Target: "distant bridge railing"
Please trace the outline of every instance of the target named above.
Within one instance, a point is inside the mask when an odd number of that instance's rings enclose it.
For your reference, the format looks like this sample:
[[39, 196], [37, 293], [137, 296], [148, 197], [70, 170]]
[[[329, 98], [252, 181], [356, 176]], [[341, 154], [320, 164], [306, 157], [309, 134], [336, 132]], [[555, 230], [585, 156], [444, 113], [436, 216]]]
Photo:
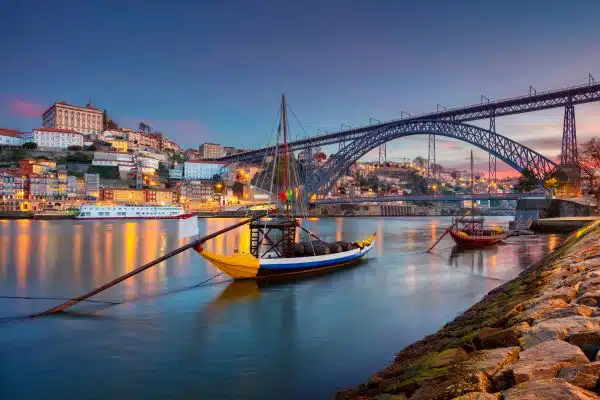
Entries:
[[318, 199], [310, 203], [318, 205], [335, 204], [379, 203], [385, 202], [412, 201], [447, 202], [463, 201], [467, 200], [517, 200], [525, 198], [550, 198], [546, 193], [540, 192], [530, 193], [500, 193], [478, 194], [463, 194], [413, 195], [382, 196], [378, 197], [355, 197]]

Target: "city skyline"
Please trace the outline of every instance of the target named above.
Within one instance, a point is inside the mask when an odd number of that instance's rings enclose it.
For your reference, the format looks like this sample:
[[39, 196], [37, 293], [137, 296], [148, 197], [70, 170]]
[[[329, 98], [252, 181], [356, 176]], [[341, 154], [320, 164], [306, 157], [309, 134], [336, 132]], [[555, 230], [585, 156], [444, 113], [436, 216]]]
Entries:
[[[587, 83], [587, 73], [600, 76], [593, 68], [600, 63], [600, 45], [594, 40], [600, 29], [593, 16], [598, 3], [581, 0], [574, 5], [531, 2], [514, 7], [505, 4], [500, 8], [465, 0], [460, 8], [440, 2], [406, 5], [391, 3], [378, 7], [359, 2], [311, 2], [278, 8], [274, 1], [250, 5], [240, 2], [165, 9], [153, 4], [114, 11], [118, 4], [65, 2], [62, 8], [39, 2], [35, 14], [16, 3], [6, 7], [1, 27], [12, 38], [4, 52], [9, 62], [0, 66], [3, 85], [0, 94], [1, 126], [29, 131], [40, 126], [41, 113], [57, 99], [84, 106], [89, 101], [106, 110], [121, 126], [134, 128], [143, 119], [186, 148], [210, 141], [245, 148], [267, 145], [275, 118], [280, 92], [286, 93], [307, 134], [340, 129], [341, 124], [353, 126], [369, 123], [369, 117], [385, 120], [399, 118], [401, 110], [413, 114], [434, 111], [438, 104], [447, 107], [477, 103], [482, 95], [494, 99], [527, 94], [531, 84], [539, 91]], [[562, 129], [562, 110], [558, 109], [524, 116], [498, 118], [497, 131], [553, 159], [559, 154]], [[600, 119], [596, 104], [576, 106], [579, 141], [600, 133]], [[471, 147], [464, 143], [438, 138], [438, 162], [444, 166], [462, 168], [469, 162], [455, 157]], [[426, 137], [392, 141], [387, 147], [390, 159], [425, 155]], [[506, 165], [498, 163], [500, 174], [517, 174]], [[480, 152], [478, 169], [485, 169], [486, 155]], [[304, 137], [305, 133], [296, 123], [291, 134]], [[105, 29], [88, 29], [93, 22]], [[27, 30], [17, 26], [27, 19]], [[487, 120], [475, 124], [486, 128]]]

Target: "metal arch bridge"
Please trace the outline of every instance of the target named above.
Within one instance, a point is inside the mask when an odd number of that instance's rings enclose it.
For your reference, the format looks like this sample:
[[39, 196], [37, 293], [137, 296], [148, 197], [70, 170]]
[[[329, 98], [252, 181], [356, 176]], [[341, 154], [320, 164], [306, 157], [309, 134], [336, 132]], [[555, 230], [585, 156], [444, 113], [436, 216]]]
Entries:
[[391, 196], [369, 197], [355, 197], [341, 198], [319, 199], [310, 203], [316, 205], [339, 204], [381, 203], [402, 201], [405, 202], [417, 201], [436, 202], [452, 202], [470, 200], [519, 200], [525, 198], [546, 199], [550, 197], [545, 193], [530, 193], [526, 194], [518, 193], [489, 193], [487, 194], [478, 194], [426, 195], [401, 195]]
[[346, 170], [357, 160], [371, 150], [386, 142], [403, 137], [422, 134], [443, 136], [460, 140], [476, 146], [492, 154], [519, 171], [528, 168], [539, 178], [554, 170], [556, 164], [540, 154], [508, 138], [488, 130], [474, 126], [465, 124], [434, 120], [418, 120], [414, 121], [402, 121], [392, 124], [387, 124], [373, 131], [369, 135], [353, 141], [344, 147], [336, 154], [328, 159], [324, 166], [311, 174], [305, 184], [308, 193], [315, 193], [319, 191], [327, 192], [335, 182], [340, 172]]
[[[454, 122], [466, 122], [549, 109], [600, 101], [600, 83], [598, 83], [539, 93], [513, 98], [456, 108], [379, 123], [327, 134], [320, 135], [294, 141], [288, 143], [289, 151], [298, 151], [318, 146], [322, 146], [344, 142], [344, 143], [369, 136], [372, 132], [391, 125], [426, 120], [438, 120]], [[220, 161], [231, 162], [253, 162], [262, 161], [266, 154], [272, 154], [276, 147], [272, 146], [221, 158]]]

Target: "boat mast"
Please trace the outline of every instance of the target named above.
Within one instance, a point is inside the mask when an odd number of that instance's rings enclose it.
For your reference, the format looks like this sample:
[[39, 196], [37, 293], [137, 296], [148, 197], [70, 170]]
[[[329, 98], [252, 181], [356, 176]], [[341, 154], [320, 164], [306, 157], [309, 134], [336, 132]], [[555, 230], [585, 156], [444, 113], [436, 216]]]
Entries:
[[[471, 148], [470, 155], [470, 162], [471, 182], [471, 192], [472, 196], [471, 203], [471, 211], [473, 222], [474, 220], [474, 190], [475, 186], [474, 181], [474, 164], [473, 155], [473, 151]], [[472, 228], [473, 230], [474, 228], [474, 222]]]
[[289, 171], [288, 158], [287, 135], [287, 118], [286, 101], [285, 96], [286, 95], [282, 94], [282, 101], [281, 110], [282, 114], [283, 134], [283, 152], [284, 174], [284, 192], [286, 196], [285, 205], [285, 214], [289, 216], [290, 208], [290, 200], [286, 198], [288, 193], [289, 187]]

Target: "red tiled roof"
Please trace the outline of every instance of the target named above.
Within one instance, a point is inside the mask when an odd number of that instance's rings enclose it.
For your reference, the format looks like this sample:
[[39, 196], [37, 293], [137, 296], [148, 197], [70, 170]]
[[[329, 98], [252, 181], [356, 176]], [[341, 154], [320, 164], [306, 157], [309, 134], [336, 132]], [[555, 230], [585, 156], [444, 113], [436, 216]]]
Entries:
[[43, 127], [41, 128], [36, 128], [32, 130], [35, 131], [42, 131], [46, 132], [63, 133], [77, 134], [84, 135], [81, 133], [71, 129], [53, 128], [47, 128]]
[[0, 135], [5, 136], [19, 137], [22, 132], [15, 130], [10, 129], [0, 128]]

